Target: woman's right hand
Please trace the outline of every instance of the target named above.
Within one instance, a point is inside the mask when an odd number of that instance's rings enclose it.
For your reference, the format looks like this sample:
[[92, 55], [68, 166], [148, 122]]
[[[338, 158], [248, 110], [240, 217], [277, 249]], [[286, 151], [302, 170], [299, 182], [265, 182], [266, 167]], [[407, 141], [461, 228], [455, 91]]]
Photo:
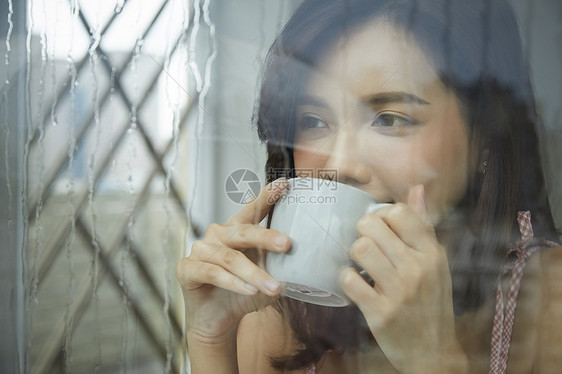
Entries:
[[285, 252], [292, 246], [289, 237], [277, 231], [258, 226], [288, 186], [286, 179], [280, 179], [269, 184], [263, 189], [255, 200], [249, 203], [238, 213], [230, 218], [226, 224], [210, 224], [203, 239], [195, 242], [189, 256], [181, 260], [177, 268], [177, 276], [183, 292], [186, 311], [186, 332], [191, 335], [208, 343], [218, 342], [233, 337], [240, 321], [245, 314], [258, 310], [272, 303], [279, 296], [281, 289], [279, 282], [274, 279], [263, 269], [257, 265], [262, 250], [277, 252]]

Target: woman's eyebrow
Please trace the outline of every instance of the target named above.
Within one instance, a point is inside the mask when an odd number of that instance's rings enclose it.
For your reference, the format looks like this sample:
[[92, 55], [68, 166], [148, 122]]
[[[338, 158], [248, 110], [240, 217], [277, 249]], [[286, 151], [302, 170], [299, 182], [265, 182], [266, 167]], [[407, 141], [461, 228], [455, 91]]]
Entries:
[[383, 92], [372, 95], [367, 96], [362, 98], [362, 101], [367, 104], [373, 106], [377, 106], [392, 103], [412, 103], [424, 105], [429, 105], [430, 103], [423, 99], [415, 95], [406, 92], [398, 91], [394, 91], [390, 92]]
[[320, 98], [315, 96], [304, 94], [306, 95], [300, 95], [297, 99], [297, 105], [300, 106], [311, 105], [309, 106], [323, 107], [328, 108], [329, 106], [327, 102]]

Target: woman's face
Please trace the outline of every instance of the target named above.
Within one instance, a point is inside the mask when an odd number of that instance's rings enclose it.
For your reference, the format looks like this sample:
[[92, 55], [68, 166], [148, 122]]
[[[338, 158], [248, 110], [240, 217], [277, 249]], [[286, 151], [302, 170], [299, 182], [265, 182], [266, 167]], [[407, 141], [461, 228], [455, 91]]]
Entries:
[[294, 157], [297, 175], [303, 175], [313, 169], [315, 177], [322, 177], [322, 172], [329, 174], [334, 170], [338, 181], [352, 185], [373, 195], [381, 202], [406, 202], [409, 190], [413, 185], [424, 184], [427, 207], [434, 224], [464, 196], [470, 176], [475, 170], [474, 152], [470, 152], [469, 131], [464, 121], [454, 94], [444, 87], [430, 63], [413, 40], [400, 30], [385, 23], [375, 22], [343, 37], [325, 53], [311, 72], [298, 101]]

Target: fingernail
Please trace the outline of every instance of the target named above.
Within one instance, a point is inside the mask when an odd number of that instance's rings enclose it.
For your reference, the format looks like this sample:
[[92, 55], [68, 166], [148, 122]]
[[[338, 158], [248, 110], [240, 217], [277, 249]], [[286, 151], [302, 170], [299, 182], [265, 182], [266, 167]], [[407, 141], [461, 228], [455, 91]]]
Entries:
[[273, 240], [274, 245], [278, 248], [281, 249], [285, 249], [285, 247], [289, 239], [286, 235], [280, 234], [281, 235], [277, 235]]
[[280, 287], [280, 283], [278, 281], [270, 279], [269, 279], [264, 282], [264, 284], [266, 289], [272, 292], [276, 292], [279, 288]]
[[258, 290], [257, 288], [250, 284], [247, 283], [243, 286], [245, 286], [245, 288], [255, 294], [256, 292], [257, 294]]

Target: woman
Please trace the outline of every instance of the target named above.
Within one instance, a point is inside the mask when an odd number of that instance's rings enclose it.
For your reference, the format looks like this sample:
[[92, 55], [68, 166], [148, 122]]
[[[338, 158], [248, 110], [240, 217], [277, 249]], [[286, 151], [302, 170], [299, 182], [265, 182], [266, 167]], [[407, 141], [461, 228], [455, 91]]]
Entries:
[[203, 240], [194, 243], [191, 255], [177, 266], [186, 304], [187, 337], [193, 373], [215, 372], [424, 373], [521, 372], [556, 372], [561, 366], [556, 357], [562, 347], [562, 326], [559, 313], [562, 252], [553, 245], [557, 239], [542, 176], [536, 132], [538, 122], [532, 90], [513, 12], [504, 0], [308, 0], [301, 5], [272, 46], [265, 67], [257, 121], [260, 138], [267, 143], [269, 180], [282, 169], [289, 178], [311, 169], [318, 178], [322, 169], [336, 170], [338, 180], [364, 190], [390, 206], [363, 217], [357, 225], [359, 236], [349, 253], [374, 281], [374, 288], [353, 269], [343, 270], [339, 282], [355, 306], [340, 309], [319, 307], [279, 298], [282, 286], [257, 264], [262, 251], [284, 252], [290, 248], [290, 237], [259, 226], [286, 185], [283, 179], [271, 184], [225, 224], [211, 224]]

